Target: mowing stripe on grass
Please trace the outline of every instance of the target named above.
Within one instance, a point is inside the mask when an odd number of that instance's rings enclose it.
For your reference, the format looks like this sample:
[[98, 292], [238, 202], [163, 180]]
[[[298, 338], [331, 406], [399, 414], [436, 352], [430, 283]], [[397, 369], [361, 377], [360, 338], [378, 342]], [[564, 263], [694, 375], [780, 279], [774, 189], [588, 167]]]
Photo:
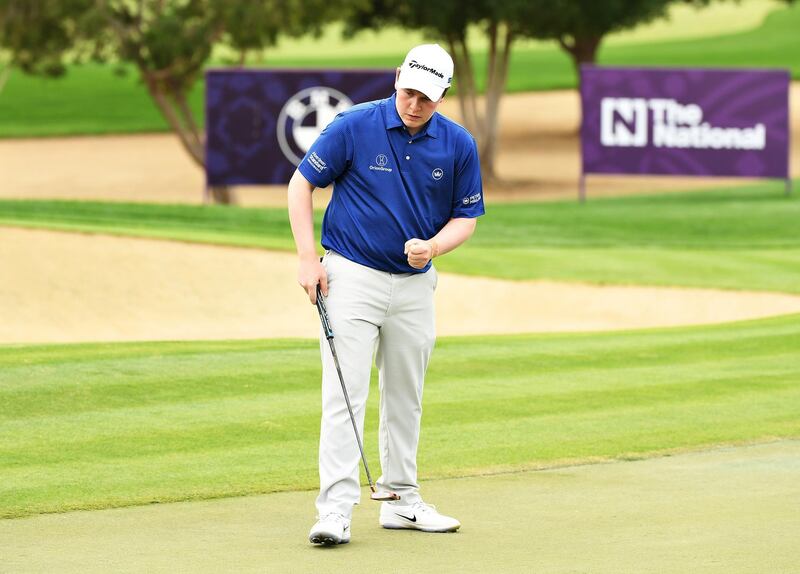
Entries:
[[[318, 343], [314, 341], [247, 341], [13, 346], [0, 346], [0, 516], [9, 517], [82, 508], [97, 508], [309, 488], [317, 485], [316, 450], [320, 412]], [[800, 360], [800, 314], [781, 318], [706, 327], [616, 333], [445, 338], [437, 342], [426, 385], [419, 461], [422, 478], [443, 477], [537, 467], [572, 461], [641, 456], [667, 450], [800, 435]], [[368, 454], [376, 462], [377, 391], [374, 379], [365, 431]]]

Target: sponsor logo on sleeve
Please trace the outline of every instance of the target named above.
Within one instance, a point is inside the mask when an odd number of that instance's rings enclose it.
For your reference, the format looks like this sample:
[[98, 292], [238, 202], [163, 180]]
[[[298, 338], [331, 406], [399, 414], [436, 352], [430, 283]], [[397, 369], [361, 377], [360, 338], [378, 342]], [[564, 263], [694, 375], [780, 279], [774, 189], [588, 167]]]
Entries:
[[471, 205], [476, 203], [480, 201], [481, 199], [481, 195], [480, 193], [465, 197], [462, 201], [462, 205]]
[[307, 161], [318, 173], [322, 173], [327, 168], [327, 164], [322, 159], [316, 152], [312, 152], [308, 157]]

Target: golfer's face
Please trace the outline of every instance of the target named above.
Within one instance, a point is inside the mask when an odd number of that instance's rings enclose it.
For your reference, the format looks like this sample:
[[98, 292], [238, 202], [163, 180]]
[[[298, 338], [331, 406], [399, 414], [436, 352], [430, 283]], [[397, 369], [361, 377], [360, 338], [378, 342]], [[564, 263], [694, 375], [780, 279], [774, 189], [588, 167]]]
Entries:
[[441, 100], [435, 102], [431, 100], [421, 92], [412, 89], [404, 88], [397, 89], [396, 105], [398, 113], [410, 134], [414, 134], [419, 131], [432, 116]]

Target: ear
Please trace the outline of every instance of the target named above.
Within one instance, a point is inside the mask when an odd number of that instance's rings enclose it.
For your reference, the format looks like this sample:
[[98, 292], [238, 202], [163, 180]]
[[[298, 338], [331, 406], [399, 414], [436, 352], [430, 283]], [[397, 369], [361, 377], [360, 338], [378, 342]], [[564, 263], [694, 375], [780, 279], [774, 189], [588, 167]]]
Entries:
[[396, 70], [395, 81], [394, 86], [396, 91], [398, 89], [397, 84], [399, 80], [400, 72], [401, 68], [397, 66]]

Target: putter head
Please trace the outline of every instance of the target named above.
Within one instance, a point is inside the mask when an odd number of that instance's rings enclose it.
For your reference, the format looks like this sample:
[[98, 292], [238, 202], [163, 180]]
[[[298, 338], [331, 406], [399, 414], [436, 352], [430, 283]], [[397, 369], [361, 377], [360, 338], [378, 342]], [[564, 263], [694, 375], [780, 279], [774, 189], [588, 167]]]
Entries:
[[370, 496], [371, 500], [378, 501], [386, 501], [399, 500], [400, 496], [393, 492], [389, 491], [373, 491]]

